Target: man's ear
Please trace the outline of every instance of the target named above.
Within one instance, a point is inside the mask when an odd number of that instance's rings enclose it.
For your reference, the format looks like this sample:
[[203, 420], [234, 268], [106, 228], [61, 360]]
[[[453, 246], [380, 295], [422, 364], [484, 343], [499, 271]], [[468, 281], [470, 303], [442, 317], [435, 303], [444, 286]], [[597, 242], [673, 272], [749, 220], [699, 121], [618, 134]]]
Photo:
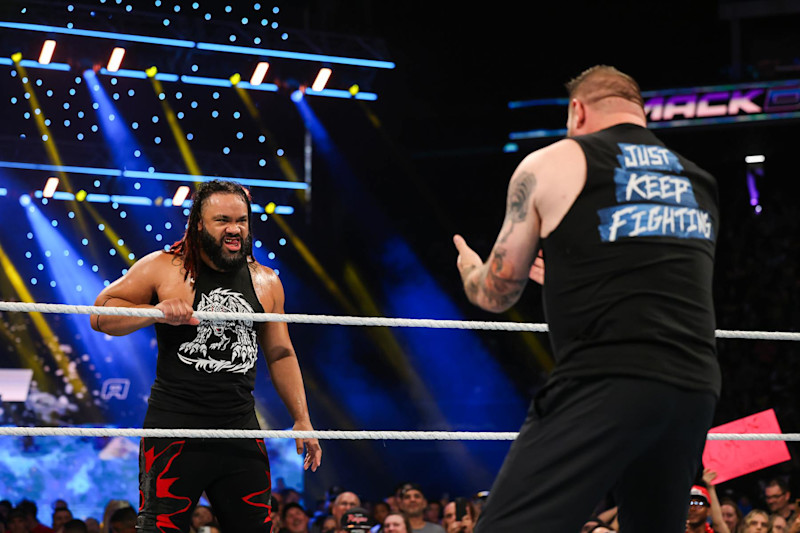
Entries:
[[573, 124], [576, 129], [582, 128], [585, 124], [586, 120], [586, 108], [584, 104], [580, 100], [576, 99], [572, 99], [571, 103], [574, 120]]

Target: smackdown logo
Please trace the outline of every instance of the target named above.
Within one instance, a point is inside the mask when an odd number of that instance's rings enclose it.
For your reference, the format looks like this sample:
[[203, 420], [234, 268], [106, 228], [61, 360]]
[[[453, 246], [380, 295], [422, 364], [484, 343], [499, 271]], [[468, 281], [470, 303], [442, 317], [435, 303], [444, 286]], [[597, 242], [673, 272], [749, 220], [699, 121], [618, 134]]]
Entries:
[[763, 84], [752, 84], [733, 86], [727, 89], [723, 87], [710, 87], [705, 90], [701, 88], [677, 91], [671, 95], [667, 90], [656, 94], [645, 93], [645, 112], [649, 123], [667, 122], [684, 119], [708, 119], [725, 117], [778, 118], [770, 115], [788, 113], [800, 111], [800, 82], [777, 82], [777, 85]]

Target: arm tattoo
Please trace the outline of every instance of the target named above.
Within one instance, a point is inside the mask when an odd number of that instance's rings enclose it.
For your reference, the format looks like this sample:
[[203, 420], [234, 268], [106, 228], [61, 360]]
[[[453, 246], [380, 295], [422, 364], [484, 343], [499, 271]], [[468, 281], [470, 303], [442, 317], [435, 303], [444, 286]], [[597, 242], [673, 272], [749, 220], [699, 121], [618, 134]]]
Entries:
[[537, 183], [535, 175], [530, 172], [523, 172], [519, 174], [518, 178], [513, 180], [508, 193], [506, 214], [504, 225], [507, 229], [500, 237], [499, 242], [504, 243], [513, 230], [515, 225], [526, 220], [528, 215], [530, 198], [534, 191]]
[[514, 268], [512, 264], [505, 261], [506, 250], [503, 248], [496, 248], [493, 252], [486, 275], [484, 287], [484, 292], [490, 302], [496, 305], [511, 305], [516, 301], [527, 283], [527, 277], [521, 278], [515, 278]]

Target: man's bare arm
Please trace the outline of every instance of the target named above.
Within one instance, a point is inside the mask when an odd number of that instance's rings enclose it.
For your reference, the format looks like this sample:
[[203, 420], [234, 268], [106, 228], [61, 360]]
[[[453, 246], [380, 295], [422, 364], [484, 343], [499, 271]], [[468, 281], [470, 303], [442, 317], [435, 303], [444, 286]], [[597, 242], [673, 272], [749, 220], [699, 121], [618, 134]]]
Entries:
[[[293, 430], [313, 430], [307, 405], [304, 383], [298, 360], [289, 335], [287, 323], [282, 322], [266, 322], [259, 329], [259, 341], [266, 358], [271, 378], [276, 391], [294, 420]], [[271, 301], [272, 305], [265, 305], [265, 311], [275, 313], [283, 313], [285, 297], [281, 282], [274, 272], [259, 265], [260, 270], [257, 274], [260, 278], [256, 284], [257, 292], [269, 291], [271, 298], [264, 295], [258, 295], [263, 305]], [[304, 468], [316, 471], [321, 462], [322, 451], [317, 439], [297, 439], [296, 444], [298, 455], [305, 449]]]
[[97, 331], [115, 336], [125, 335], [158, 322], [173, 324], [198, 324], [197, 318], [193, 320], [191, 302], [175, 298], [161, 302], [154, 306], [150, 303], [157, 289], [157, 282], [166, 275], [165, 268], [169, 268], [172, 256], [166, 256], [161, 250], [145, 256], [134, 264], [125, 275], [103, 289], [95, 301], [95, 306], [144, 308], [158, 308], [167, 316], [163, 319], [147, 317], [134, 317], [99, 315], [90, 315], [90, 326]]
[[488, 311], [501, 312], [511, 307], [519, 298], [528, 280], [528, 274], [538, 245], [540, 221], [535, 208], [534, 197], [537, 185], [537, 179], [534, 173], [523, 163], [516, 171], [509, 184], [506, 213], [502, 228], [488, 260], [484, 264], [476, 252], [470, 249], [462, 237], [455, 236], [454, 241], [459, 252], [458, 264], [467, 297], [474, 304]]

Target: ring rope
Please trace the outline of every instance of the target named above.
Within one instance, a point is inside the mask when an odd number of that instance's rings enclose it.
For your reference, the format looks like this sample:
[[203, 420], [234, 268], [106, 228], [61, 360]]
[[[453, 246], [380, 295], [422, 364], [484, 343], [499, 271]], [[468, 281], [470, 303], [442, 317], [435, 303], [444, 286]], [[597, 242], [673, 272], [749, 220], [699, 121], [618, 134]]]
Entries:
[[[295, 439], [351, 440], [414, 440], [437, 441], [505, 441], [514, 440], [519, 432], [422, 431], [369, 431], [317, 430], [313, 431], [271, 430], [199, 429], [162, 429], [79, 427], [0, 427], [0, 436], [31, 436], [116, 437], [181, 438], [222, 438]], [[800, 433], [777, 434], [773, 433], [750, 433], [746, 434], [726, 433], [709, 433], [706, 440], [725, 441], [800, 441]]]
[[[200, 320], [249, 320], [255, 322], [277, 322], [357, 326], [412, 327], [442, 329], [457, 329], [536, 332], [548, 332], [548, 325], [543, 323], [527, 323], [492, 321], [471, 321], [457, 320], [343, 316], [295, 314], [261, 313], [236, 313], [197, 311], [192, 315]], [[156, 318], [163, 318], [164, 314], [159, 309], [151, 308], [107, 307], [59, 304], [16, 302], [0, 302], [0, 311], [72, 314], [89, 314], [111, 316], [126, 316]], [[800, 341], [800, 332], [723, 330], [715, 330], [716, 338], [737, 339], [772, 340]]]

